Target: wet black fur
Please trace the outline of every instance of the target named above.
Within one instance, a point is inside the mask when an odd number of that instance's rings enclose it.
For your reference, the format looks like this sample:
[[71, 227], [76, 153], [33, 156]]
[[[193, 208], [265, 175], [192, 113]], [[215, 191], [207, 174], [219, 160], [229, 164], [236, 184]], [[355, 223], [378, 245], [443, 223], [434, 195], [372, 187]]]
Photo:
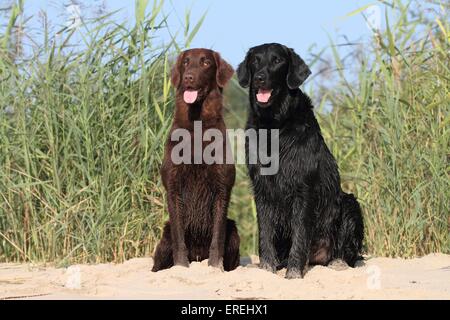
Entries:
[[[360, 207], [353, 194], [342, 192], [337, 164], [324, 141], [309, 98], [298, 88], [310, 74], [309, 69], [303, 61], [293, 50], [278, 44], [265, 44], [249, 50], [245, 59], [239, 66], [237, 72], [241, 86], [249, 88], [250, 106], [246, 129], [279, 129], [280, 165], [278, 173], [274, 175], [260, 175], [260, 163], [247, 165], [255, 197], [259, 230], [259, 245], [260, 267], [272, 271], [287, 264], [287, 278], [303, 277], [309, 264], [317, 264], [326, 265], [334, 259], [342, 259], [349, 265], [353, 267], [361, 255], [364, 228]], [[256, 94], [259, 87], [273, 90], [273, 96], [267, 105], [262, 105], [256, 101]], [[266, 79], [262, 84], [255, 80], [255, 74], [262, 74]], [[245, 150], [250, 153], [248, 143]]]

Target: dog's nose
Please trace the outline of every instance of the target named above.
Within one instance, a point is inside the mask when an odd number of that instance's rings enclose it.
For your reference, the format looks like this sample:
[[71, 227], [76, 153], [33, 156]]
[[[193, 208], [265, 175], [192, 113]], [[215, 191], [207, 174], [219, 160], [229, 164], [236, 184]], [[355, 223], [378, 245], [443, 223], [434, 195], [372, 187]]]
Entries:
[[256, 75], [256, 79], [257, 83], [262, 84], [264, 84], [266, 79], [266, 77], [263, 73], [259, 73], [257, 74]]
[[194, 76], [190, 73], [188, 73], [184, 75], [184, 80], [187, 82], [193, 82], [194, 80]]

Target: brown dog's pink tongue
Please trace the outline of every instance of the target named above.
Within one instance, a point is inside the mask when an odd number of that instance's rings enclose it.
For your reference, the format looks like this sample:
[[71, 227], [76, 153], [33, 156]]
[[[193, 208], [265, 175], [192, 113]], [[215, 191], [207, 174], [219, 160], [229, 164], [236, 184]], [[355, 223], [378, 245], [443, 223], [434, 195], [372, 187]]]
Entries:
[[191, 104], [195, 102], [197, 98], [198, 94], [198, 91], [192, 90], [186, 90], [184, 93], [183, 97], [185, 102], [189, 104]]
[[272, 90], [268, 90], [260, 89], [259, 90], [256, 96], [258, 101], [259, 102], [263, 103], [267, 103], [269, 101], [271, 94]]

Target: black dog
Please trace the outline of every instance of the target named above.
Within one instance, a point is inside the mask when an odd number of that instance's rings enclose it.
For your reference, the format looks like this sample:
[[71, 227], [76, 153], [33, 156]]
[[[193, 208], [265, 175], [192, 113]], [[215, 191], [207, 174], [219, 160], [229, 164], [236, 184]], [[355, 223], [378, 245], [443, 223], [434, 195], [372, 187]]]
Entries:
[[[299, 88], [311, 72], [302, 59], [291, 49], [279, 44], [273, 43], [251, 48], [238, 68], [237, 73], [240, 85], [249, 88], [250, 108], [246, 129], [279, 129], [279, 171], [274, 175], [260, 175], [261, 164], [247, 164], [255, 197], [259, 229], [259, 244], [260, 266], [272, 272], [287, 264], [286, 278], [304, 277], [308, 263], [324, 265], [335, 259], [341, 259], [353, 267], [360, 258], [364, 229], [360, 207], [354, 196], [343, 192], [340, 186], [340, 178], [335, 160], [324, 142], [319, 125], [313, 113], [311, 101]], [[246, 147], [247, 157], [250, 151], [248, 143]]]

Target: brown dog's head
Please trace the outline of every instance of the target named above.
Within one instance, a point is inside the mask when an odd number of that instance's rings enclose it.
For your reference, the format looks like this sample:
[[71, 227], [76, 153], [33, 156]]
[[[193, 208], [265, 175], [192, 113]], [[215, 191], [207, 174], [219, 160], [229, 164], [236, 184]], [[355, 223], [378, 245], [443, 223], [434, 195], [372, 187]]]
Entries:
[[218, 88], [222, 89], [230, 79], [234, 72], [233, 68], [223, 60], [217, 52], [207, 49], [191, 49], [183, 52], [178, 56], [177, 61], [172, 70], [171, 78], [172, 82], [178, 93], [183, 95], [183, 101], [187, 104], [201, 103], [208, 95], [211, 91]]

